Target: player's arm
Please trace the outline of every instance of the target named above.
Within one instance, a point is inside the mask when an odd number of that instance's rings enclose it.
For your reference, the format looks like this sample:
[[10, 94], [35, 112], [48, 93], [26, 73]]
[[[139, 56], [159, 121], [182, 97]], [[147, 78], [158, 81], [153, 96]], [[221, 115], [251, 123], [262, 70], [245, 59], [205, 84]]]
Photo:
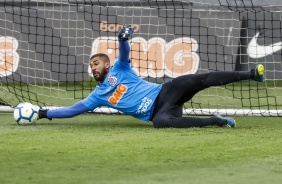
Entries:
[[130, 26], [132, 25], [126, 25], [119, 31], [118, 38], [119, 44], [118, 49], [119, 47], [119, 53], [118, 60], [124, 62], [129, 62], [129, 57], [130, 47], [128, 42], [128, 38], [134, 33], [134, 29]]
[[70, 118], [81, 114], [89, 111], [89, 110], [82, 102], [78, 102], [73, 105], [69, 107], [60, 108], [56, 109], [51, 109], [47, 110], [39, 109], [38, 115], [39, 113], [39, 117], [38, 119], [46, 118], [50, 119], [55, 118]]

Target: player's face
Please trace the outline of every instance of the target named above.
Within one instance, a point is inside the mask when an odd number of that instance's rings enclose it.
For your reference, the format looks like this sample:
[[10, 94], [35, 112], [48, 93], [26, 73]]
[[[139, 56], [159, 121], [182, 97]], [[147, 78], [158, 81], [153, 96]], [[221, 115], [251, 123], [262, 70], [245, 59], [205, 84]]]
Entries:
[[110, 64], [110, 62], [108, 61], [103, 61], [103, 59], [99, 57], [96, 57], [90, 60], [90, 66], [94, 79], [99, 82], [103, 82], [109, 70]]

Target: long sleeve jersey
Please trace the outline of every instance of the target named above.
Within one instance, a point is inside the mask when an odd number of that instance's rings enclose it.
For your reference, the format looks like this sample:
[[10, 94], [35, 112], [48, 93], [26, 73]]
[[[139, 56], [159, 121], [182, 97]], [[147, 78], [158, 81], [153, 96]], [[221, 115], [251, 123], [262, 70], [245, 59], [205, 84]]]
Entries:
[[129, 54], [129, 45], [127, 41], [119, 44], [119, 56], [116, 60], [113, 66], [111, 66], [107, 75], [104, 81], [98, 85], [97, 85], [95, 90], [85, 99], [81, 101], [84, 106], [91, 110], [101, 106], [107, 106], [118, 110], [124, 113], [145, 121], [149, 121], [153, 104], [161, 89], [162, 85], [148, 82], [140, 78], [133, 70], [130, 65]]

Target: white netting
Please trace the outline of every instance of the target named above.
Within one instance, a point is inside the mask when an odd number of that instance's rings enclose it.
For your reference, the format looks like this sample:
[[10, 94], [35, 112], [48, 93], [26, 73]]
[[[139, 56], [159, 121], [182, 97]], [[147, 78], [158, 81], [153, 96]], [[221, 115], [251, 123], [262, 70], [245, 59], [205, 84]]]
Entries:
[[[140, 1], [134, 0], [112, 1], [60, 0], [62, 1], [0, 1], [0, 75], [1, 79], [0, 98], [0, 103], [14, 106], [23, 101], [27, 101], [45, 106], [65, 106], [70, 105], [86, 97], [95, 87], [96, 83], [91, 76], [89, 70], [89, 59], [92, 54], [99, 52], [108, 54], [113, 64], [118, 53], [116, 35], [123, 24], [131, 24], [135, 29], [135, 33], [130, 41], [131, 49], [130, 58], [134, 69], [143, 79], [151, 82], [162, 83], [181, 75], [214, 71], [250, 70], [258, 63], [264, 64], [266, 69], [266, 83], [258, 83], [251, 81], [245, 81], [223, 86], [209, 88], [199, 93], [189, 102], [185, 106], [184, 112], [188, 114], [212, 114], [219, 110], [223, 114], [240, 114], [280, 115], [281, 104], [281, 81], [282, 77], [281, 52], [281, 36], [282, 3], [273, 4], [269, 1], [238, 2], [233, 0], [215, 1], [200, 0], [196, 1]], [[116, 112], [111, 109], [100, 109], [95, 112]]]

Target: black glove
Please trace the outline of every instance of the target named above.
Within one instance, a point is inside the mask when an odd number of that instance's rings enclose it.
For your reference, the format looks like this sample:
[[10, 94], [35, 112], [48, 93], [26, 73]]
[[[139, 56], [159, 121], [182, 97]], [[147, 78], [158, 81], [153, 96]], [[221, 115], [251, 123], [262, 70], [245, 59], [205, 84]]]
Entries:
[[126, 41], [127, 41], [131, 34], [132, 35], [134, 33], [134, 29], [130, 26], [132, 25], [124, 25], [122, 29], [119, 31], [118, 36], [118, 41], [122, 43]]
[[52, 120], [52, 118], [47, 118], [47, 114], [48, 109], [42, 109], [42, 107], [40, 106], [36, 106], [38, 115], [38, 119], [46, 118], [50, 120]]

